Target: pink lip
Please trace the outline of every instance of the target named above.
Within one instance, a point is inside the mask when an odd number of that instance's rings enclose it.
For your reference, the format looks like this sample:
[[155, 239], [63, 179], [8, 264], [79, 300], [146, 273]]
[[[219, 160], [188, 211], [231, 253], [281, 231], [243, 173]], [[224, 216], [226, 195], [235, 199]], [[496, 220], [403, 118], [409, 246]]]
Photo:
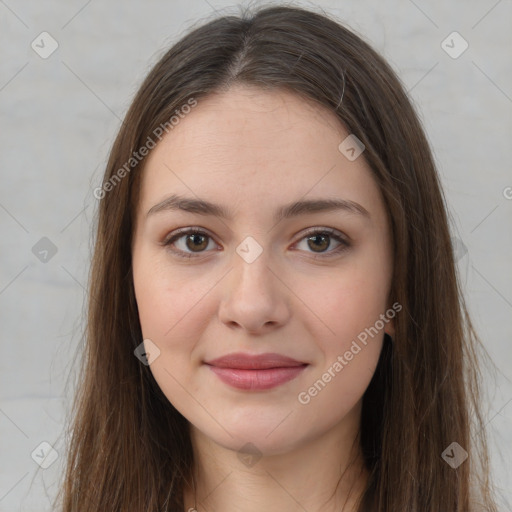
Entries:
[[250, 390], [263, 390], [272, 388], [291, 380], [297, 376], [306, 368], [307, 364], [279, 354], [271, 353], [253, 356], [242, 353], [234, 353], [204, 363], [225, 383], [239, 389]]

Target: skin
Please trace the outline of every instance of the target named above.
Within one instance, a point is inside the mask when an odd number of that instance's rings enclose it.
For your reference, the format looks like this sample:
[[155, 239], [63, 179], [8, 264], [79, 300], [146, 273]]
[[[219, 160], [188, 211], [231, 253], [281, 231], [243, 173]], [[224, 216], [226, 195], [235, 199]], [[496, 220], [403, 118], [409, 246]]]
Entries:
[[[143, 336], [158, 346], [160, 353], [149, 368], [168, 399], [189, 422], [195, 458], [196, 491], [185, 489], [185, 508], [222, 512], [289, 511], [352, 511], [367, 478], [356, 437], [359, 431], [362, 398], [376, 368], [385, 331], [393, 335], [392, 320], [307, 404], [299, 403], [298, 393], [307, 391], [350, 346], [360, 333], [372, 325], [391, 305], [388, 301], [392, 271], [392, 247], [388, 220], [382, 197], [363, 155], [350, 162], [337, 147], [350, 134], [332, 113], [291, 93], [238, 85], [205, 98], [170, 131], [148, 156], [142, 179], [132, 247], [134, 284]], [[234, 389], [223, 382], [202, 362], [237, 351], [255, 354], [276, 352], [309, 364], [296, 379], [262, 392]], [[272, 217], [277, 207], [302, 199], [342, 198], [356, 202], [367, 210], [370, 218], [345, 210], [301, 214], [276, 223]], [[148, 215], [148, 211], [171, 194], [204, 199], [228, 208], [235, 214], [231, 220], [177, 210], [164, 210]], [[308, 242], [308, 228], [333, 228], [350, 243], [336, 255], [340, 243], [333, 238]], [[256, 239], [263, 251], [256, 260], [248, 264], [235, 250], [248, 235]], [[210, 236], [195, 242], [185, 235], [168, 247], [162, 243], [179, 228], [199, 227]], [[251, 466], [241, 463], [237, 451], [250, 441], [262, 456]], [[181, 258], [172, 249], [193, 254], [191, 259]]]

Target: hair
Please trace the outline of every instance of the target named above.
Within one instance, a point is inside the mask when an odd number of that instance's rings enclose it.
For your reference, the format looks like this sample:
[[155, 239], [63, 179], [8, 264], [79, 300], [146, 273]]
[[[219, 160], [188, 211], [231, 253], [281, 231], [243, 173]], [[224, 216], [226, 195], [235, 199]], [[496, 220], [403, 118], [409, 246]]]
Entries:
[[[182, 106], [238, 84], [290, 92], [334, 113], [345, 128], [365, 145], [364, 155], [382, 195], [390, 220], [394, 258], [390, 298], [403, 306], [396, 318], [393, 342], [386, 337], [375, 374], [363, 397], [360, 442], [369, 477], [358, 507], [359, 512], [496, 511], [485, 430], [482, 416], [480, 355], [489, 357], [471, 324], [456, 269], [446, 206], [433, 156], [417, 114], [402, 83], [388, 63], [360, 37], [327, 14], [283, 5], [243, 11], [239, 16], [230, 15], [214, 18], [192, 29], [165, 53], [148, 74], [134, 98], [112, 148], [103, 180], [112, 184], [99, 203], [95, 247], [90, 273], [87, 325], [78, 385], [73, 405], [65, 474], [58, 495], [63, 512], [134, 511], [183, 511], [183, 488], [192, 478], [194, 462], [188, 421], [175, 409], [158, 386], [149, 368], [133, 355], [142, 338], [132, 277], [131, 251], [134, 220], [145, 158], [133, 163], [121, 179], [113, 180], [127, 162]], [[442, 459], [441, 454], [454, 440], [470, 454], [467, 460], [454, 470]]]

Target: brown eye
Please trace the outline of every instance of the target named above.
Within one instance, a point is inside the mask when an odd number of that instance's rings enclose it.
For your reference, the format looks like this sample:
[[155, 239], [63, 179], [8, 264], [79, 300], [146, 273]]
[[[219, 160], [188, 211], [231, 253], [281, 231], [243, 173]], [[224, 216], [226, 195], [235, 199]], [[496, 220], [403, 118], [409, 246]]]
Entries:
[[208, 246], [208, 237], [204, 235], [194, 233], [186, 235], [186, 244], [187, 248], [193, 251], [200, 251], [204, 249]]
[[172, 252], [179, 256], [187, 258], [191, 258], [202, 253], [206, 253], [211, 243], [215, 246], [212, 237], [205, 232], [196, 228], [194, 229], [183, 229], [166, 239], [163, 243], [163, 245], [168, 246]]
[[327, 257], [334, 256], [349, 248], [350, 244], [345, 238], [343, 234], [331, 228], [325, 228], [321, 229], [317, 228], [315, 229], [310, 229], [296, 245], [301, 251], [305, 251], [307, 253], [315, 253], [322, 257]]
[[329, 248], [330, 242], [330, 236], [327, 234], [318, 234], [308, 237], [308, 245], [313, 251], [318, 252], [322, 252]]

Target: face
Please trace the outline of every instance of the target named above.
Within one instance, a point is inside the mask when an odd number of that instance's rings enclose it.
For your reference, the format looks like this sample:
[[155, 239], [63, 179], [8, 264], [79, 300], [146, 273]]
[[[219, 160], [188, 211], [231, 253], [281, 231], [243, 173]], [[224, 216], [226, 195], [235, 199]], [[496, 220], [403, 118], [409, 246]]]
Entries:
[[[361, 400], [375, 370], [381, 350], [384, 332], [393, 332], [388, 295], [391, 284], [392, 258], [390, 231], [382, 197], [362, 154], [357, 158], [341, 144], [349, 134], [333, 114], [288, 92], [270, 92], [240, 85], [203, 99], [150, 152], [143, 172], [132, 247], [134, 287], [145, 346], [150, 353], [158, 348], [150, 369], [162, 391], [196, 431], [222, 446], [236, 450], [250, 441], [263, 453], [279, 454], [340, 427], [359, 410]], [[258, 360], [236, 358], [218, 364], [212, 360], [235, 353], [250, 356], [274, 354]], [[184, 198], [177, 207], [176, 196]]]

